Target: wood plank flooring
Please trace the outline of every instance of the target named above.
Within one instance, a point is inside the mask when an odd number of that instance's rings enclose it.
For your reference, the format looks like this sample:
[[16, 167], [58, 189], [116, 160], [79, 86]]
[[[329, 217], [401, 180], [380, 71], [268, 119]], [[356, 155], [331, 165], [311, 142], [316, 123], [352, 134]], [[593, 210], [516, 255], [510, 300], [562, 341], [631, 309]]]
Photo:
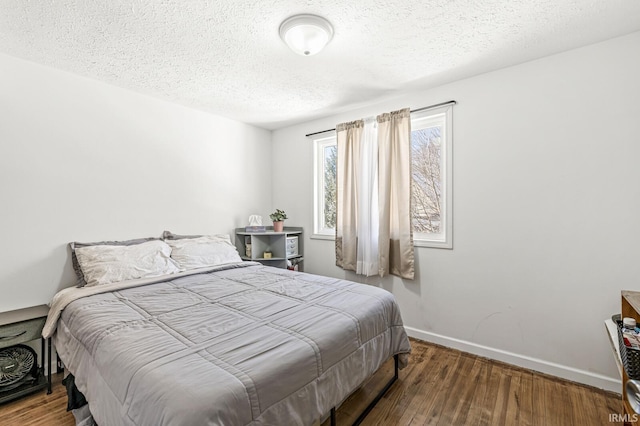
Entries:
[[[365, 419], [363, 425], [485, 425], [579, 426], [621, 425], [610, 421], [609, 414], [622, 414], [622, 404], [619, 395], [573, 383], [454, 350], [412, 339], [412, 352], [409, 366], [400, 372], [400, 378]], [[4, 426], [71, 426], [75, 424], [73, 414], [66, 412], [66, 392], [61, 383], [62, 375], [55, 375], [53, 394], [48, 395], [43, 391], [0, 406], [0, 423]], [[348, 398], [337, 411], [337, 425], [350, 425], [362, 410], [393, 374], [393, 363], [391, 360], [358, 391]], [[325, 421], [322, 426], [328, 426], [329, 422]]]
[[[400, 372], [400, 378], [369, 414], [363, 424], [370, 425], [480, 425], [584, 426], [621, 425], [611, 421], [610, 414], [622, 414], [622, 404], [620, 395], [589, 387], [484, 358], [412, 339], [412, 352], [409, 366]], [[360, 390], [349, 397], [337, 412], [337, 425], [350, 425], [382, 386], [393, 375], [393, 362], [387, 362], [383, 368]], [[330, 426], [328, 420], [321, 426]]]

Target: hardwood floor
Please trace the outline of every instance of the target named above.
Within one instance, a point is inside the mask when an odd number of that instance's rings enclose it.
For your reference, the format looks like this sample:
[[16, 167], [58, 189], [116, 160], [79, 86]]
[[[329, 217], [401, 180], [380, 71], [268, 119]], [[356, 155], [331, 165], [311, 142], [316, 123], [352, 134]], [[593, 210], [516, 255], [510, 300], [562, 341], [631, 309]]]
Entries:
[[[409, 367], [400, 371], [400, 378], [370, 413], [362, 424], [367, 425], [536, 425], [560, 426], [621, 425], [610, 421], [610, 414], [622, 414], [622, 407], [619, 395], [588, 387], [424, 342], [413, 340]], [[71, 426], [75, 424], [73, 414], [66, 412], [66, 392], [61, 383], [62, 375], [55, 375], [53, 394], [47, 396], [44, 391], [0, 406], [0, 424], [7, 426]], [[350, 425], [393, 373], [393, 365], [391, 360], [337, 410], [337, 425]], [[322, 426], [330, 425], [327, 420]]]
[[75, 419], [71, 412], [66, 412], [67, 402], [66, 388], [61, 384], [62, 378], [62, 374], [54, 374], [53, 379], [52, 394], [47, 395], [46, 390], [40, 391], [11, 402], [0, 405], [0, 424], [4, 426], [26, 426], [30, 425], [49, 426], [75, 426]]
[[[560, 426], [620, 425], [619, 421], [611, 423], [609, 414], [622, 414], [622, 404], [620, 395], [589, 387], [484, 358], [412, 339], [412, 351], [409, 366], [400, 372], [400, 378], [364, 420], [363, 425], [534, 425]], [[393, 374], [393, 362], [387, 362], [383, 368], [360, 390], [349, 397], [337, 412], [337, 425], [350, 424]], [[322, 426], [330, 425], [327, 420]]]

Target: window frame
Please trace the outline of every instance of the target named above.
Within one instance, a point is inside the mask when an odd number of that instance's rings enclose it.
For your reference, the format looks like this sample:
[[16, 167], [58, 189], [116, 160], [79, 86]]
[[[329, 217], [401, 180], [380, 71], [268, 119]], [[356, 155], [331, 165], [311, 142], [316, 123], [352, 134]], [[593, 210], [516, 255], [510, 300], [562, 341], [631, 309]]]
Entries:
[[[453, 198], [452, 194], [453, 182], [453, 121], [452, 116], [453, 104], [441, 107], [428, 109], [423, 111], [416, 112], [411, 114], [411, 131], [430, 127], [428, 124], [436, 121], [443, 122], [442, 130], [443, 134], [442, 136], [441, 154], [442, 164], [441, 175], [443, 179], [441, 191], [441, 207], [444, 206], [444, 214], [441, 215], [441, 231], [439, 234], [413, 233], [414, 246], [419, 247], [424, 247], [453, 249]], [[425, 120], [427, 125], [414, 125], [414, 122]], [[412, 192], [414, 183], [412, 179]]]
[[[414, 247], [422, 247], [452, 249], [453, 243], [453, 105], [449, 104], [441, 107], [431, 108], [421, 111], [411, 113], [411, 130], [418, 130], [424, 127], [418, 126], [414, 129], [414, 121], [428, 120], [441, 114], [444, 120], [441, 153], [442, 163], [441, 175], [443, 177], [441, 206], [444, 206], [444, 212], [441, 216], [442, 232], [436, 235], [421, 233], [413, 233]], [[319, 229], [320, 223], [324, 223], [324, 184], [320, 187], [319, 183], [324, 183], [324, 148], [338, 144], [335, 130], [313, 138], [314, 150], [314, 179], [313, 183], [314, 207], [313, 217], [314, 225], [314, 230], [310, 238], [314, 239], [335, 240], [335, 228], [329, 228]], [[413, 179], [411, 183], [413, 192]]]
[[337, 146], [337, 139], [335, 130], [324, 135], [313, 138], [314, 150], [314, 215], [313, 213], [314, 224], [313, 233], [310, 238], [317, 239], [335, 240], [335, 228], [321, 228], [321, 224], [324, 224], [324, 173], [325, 169], [324, 154], [324, 150], [328, 147], [333, 146]]

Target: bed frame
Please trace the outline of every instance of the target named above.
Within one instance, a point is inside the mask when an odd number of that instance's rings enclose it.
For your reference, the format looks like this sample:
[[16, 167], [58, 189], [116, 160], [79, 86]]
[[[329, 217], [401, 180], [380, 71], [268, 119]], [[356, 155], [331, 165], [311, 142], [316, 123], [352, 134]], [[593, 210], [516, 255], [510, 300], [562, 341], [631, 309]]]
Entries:
[[[398, 378], [399, 364], [399, 356], [397, 353], [394, 357], [394, 374], [392, 378], [388, 381], [384, 387], [369, 404], [362, 412], [353, 424], [353, 426], [359, 426], [362, 422], [379, 401], [386, 393]], [[336, 410], [334, 406], [330, 412], [330, 426], [336, 426]]]

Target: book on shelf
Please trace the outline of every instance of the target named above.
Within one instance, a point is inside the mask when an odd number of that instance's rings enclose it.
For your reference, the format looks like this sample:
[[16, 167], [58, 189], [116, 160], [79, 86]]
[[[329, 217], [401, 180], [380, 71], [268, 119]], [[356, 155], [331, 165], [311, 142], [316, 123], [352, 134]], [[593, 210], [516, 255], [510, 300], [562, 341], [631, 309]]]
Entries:
[[266, 230], [266, 226], [246, 226], [245, 228], [245, 232], [265, 232]]

